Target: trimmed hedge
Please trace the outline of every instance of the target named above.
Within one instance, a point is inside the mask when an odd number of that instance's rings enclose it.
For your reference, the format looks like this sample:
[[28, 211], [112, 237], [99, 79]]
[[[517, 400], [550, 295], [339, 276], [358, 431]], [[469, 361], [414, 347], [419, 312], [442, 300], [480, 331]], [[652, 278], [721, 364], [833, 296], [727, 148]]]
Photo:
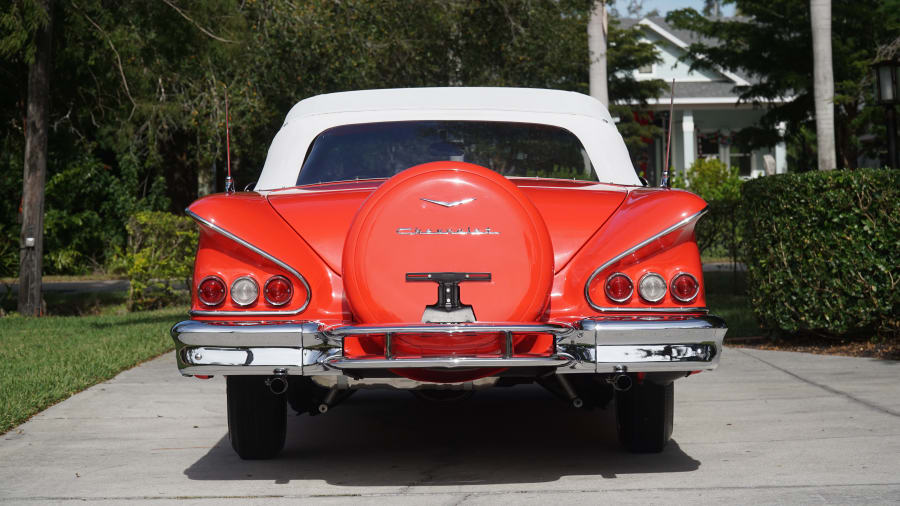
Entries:
[[789, 332], [807, 331], [827, 335], [836, 335], [868, 331], [883, 335], [900, 333], [900, 184], [900, 171], [888, 169], [859, 169], [769, 176], [746, 182], [742, 190], [743, 197], [739, 213], [742, 222], [744, 259], [747, 265], [748, 295], [762, 326]]
[[192, 219], [164, 212], [142, 211], [132, 216], [127, 225], [128, 235], [128, 250], [127, 259], [130, 290], [128, 305], [130, 310], [142, 310], [159, 308], [178, 302], [185, 297], [185, 289], [178, 290], [172, 281], [183, 281], [185, 287], [190, 287], [194, 260], [198, 241], [199, 233]]

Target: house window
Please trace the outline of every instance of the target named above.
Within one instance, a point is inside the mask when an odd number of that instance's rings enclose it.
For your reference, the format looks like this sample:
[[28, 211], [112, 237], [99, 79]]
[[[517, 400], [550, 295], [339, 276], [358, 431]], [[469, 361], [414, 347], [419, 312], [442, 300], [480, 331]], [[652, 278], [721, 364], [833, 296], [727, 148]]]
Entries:
[[750, 177], [752, 170], [752, 154], [746, 151], [742, 148], [736, 145], [732, 145], [730, 148], [729, 157], [729, 166], [738, 168], [739, 175], [743, 177]]
[[651, 64], [647, 64], [639, 67], [638, 70], [639, 74], [645, 74], [645, 75], [654, 73], [653, 72], [653, 65]]
[[711, 132], [705, 133], [701, 132], [699, 135], [699, 144], [698, 146], [699, 156], [705, 158], [713, 157], [718, 158], [719, 156], [719, 137], [717, 132]]

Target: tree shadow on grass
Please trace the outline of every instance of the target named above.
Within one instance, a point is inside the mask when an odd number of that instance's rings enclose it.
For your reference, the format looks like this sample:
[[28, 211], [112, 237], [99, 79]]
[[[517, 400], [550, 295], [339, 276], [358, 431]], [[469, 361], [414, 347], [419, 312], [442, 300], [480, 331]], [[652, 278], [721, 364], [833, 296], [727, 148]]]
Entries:
[[471, 400], [455, 403], [437, 404], [421, 401], [402, 391], [362, 391], [323, 416], [289, 416], [286, 448], [277, 459], [266, 461], [242, 461], [234, 454], [226, 435], [205, 455], [183, 472], [192, 480], [263, 480], [286, 483], [292, 480], [323, 480], [332, 485], [361, 486], [409, 486], [530, 483], [552, 482], [568, 475], [591, 475], [611, 479], [621, 474], [695, 471], [701, 463], [685, 453], [673, 440], [662, 454], [630, 455], [616, 441], [613, 409], [584, 411], [570, 408], [534, 385], [478, 392]]
[[151, 315], [150, 314], [126, 320], [104, 321], [91, 322], [90, 327], [97, 329], [120, 328], [136, 325], [141, 325], [167, 323], [173, 325], [179, 321], [186, 319], [186, 314], [183, 318], [177, 315], [165, 314], [159, 314]]

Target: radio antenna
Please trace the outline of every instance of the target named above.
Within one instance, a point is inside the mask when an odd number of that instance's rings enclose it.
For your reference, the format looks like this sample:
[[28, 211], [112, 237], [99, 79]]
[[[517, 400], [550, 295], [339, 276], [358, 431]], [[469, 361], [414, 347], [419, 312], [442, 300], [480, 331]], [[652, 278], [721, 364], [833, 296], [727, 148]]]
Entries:
[[660, 187], [666, 188], [670, 187], [669, 168], [669, 160], [671, 141], [674, 106], [674, 101], [675, 79], [673, 78], [671, 86], [670, 100], [669, 119], [665, 160], [661, 178]]
[[227, 84], [225, 87], [225, 112], [226, 134], [226, 146], [227, 168], [227, 175], [225, 181], [225, 192], [228, 194], [234, 193], [234, 182], [231, 175], [230, 154], [230, 144], [229, 121], [229, 108], [228, 103]]

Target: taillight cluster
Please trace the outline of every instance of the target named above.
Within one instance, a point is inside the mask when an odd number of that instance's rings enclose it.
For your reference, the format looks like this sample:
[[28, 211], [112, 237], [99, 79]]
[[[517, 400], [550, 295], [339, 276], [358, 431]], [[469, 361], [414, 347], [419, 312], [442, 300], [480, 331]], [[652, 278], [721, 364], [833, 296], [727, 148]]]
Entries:
[[[682, 303], [688, 303], [694, 300], [700, 292], [700, 286], [698, 280], [691, 274], [683, 272], [674, 275], [668, 285], [662, 275], [654, 272], [648, 272], [641, 277], [638, 283], [638, 294], [645, 302], [654, 303], [661, 301], [665, 296], [667, 289], [674, 299]], [[604, 289], [606, 295], [609, 300], [616, 303], [625, 303], [631, 298], [635, 291], [632, 279], [627, 274], [616, 272], [606, 278]]]
[[[232, 302], [239, 307], [247, 307], [257, 302], [260, 294], [259, 285], [252, 276], [241, 276], [233, 281], [228, 291], [225, 282], [217, 276], [207, 276], [200, 281], [197, 290], [197, 295], [200, 302], [208, 307], [217, 306], [223, 303], [229, 290]], [[288, 303], [293, 295], [293, 286], [289, 279], [280, 275], [276, 275], [269, 278], [263, 286], [263, 296], [266, 302], [273, 306], [282, 306]]]

